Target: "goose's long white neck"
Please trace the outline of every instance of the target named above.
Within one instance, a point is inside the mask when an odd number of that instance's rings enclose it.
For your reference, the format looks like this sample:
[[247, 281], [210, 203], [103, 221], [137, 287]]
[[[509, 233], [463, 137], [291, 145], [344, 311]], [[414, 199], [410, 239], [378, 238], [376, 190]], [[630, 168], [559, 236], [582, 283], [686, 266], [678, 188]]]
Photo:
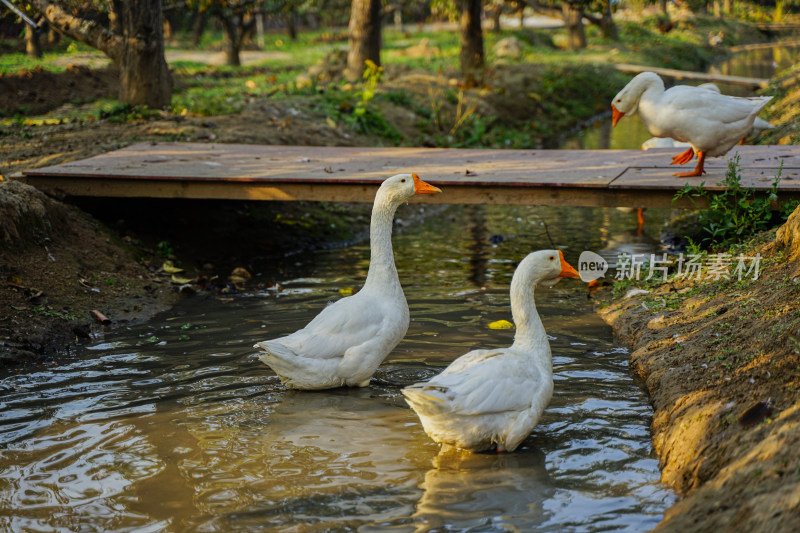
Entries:
[[549, 342], [542, 322], [535, 305], [534, 296], [536, 281], [527, 275], [515, 275], [512, 280], [510, 293], [511, 299], [512, 316], [516, 327], [516, 331], [512, 348], [528, 353], [533, 354], [542, 359], [541, 363], [546, 364], [548, 368], [552, 368], [552, 362], [550, 354]]
[[638, 105], [639, 111], [647, 113], [650, 109], [651, 104], [655, 103], [663, 97], [665, 91], [665, 87], [663, 81], [660, 77], [654, 75], [654, 76], [641, 79], [640, 87], [641, 91], [638, 101]]
[[391, 238], [394, 214], [399, 205], [380, 195], [376, 197], [371, 216], [370, 231], [370, 246], [371, 252], [369, 269], [363, 290], [380, 287], [384, 290], [388, 287], [400, 287], [399, 280], [394, 260]]

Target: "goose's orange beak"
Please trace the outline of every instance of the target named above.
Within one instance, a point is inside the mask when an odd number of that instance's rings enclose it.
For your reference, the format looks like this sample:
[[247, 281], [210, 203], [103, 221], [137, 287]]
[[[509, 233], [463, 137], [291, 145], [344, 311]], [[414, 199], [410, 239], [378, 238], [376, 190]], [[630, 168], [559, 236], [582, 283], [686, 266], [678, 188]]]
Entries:
[[417, 174], [411, 174], [414, 181], [415, 190], [415, 194], [426, 194], [439, 193], [442, 191], [438, 188], [420, 179]]
[[559, 275], [559, 278], [567, 277], [580, 279], [579, 273], [570, 265], [566, 261], [564, 257], [562, 252], [559, 250], [560, 261], [561, 265], [561, 271]]
[[612, 103], [612, 127], [616, 126], [619, 121], [625, 114], [626, 113], [620, 112]]

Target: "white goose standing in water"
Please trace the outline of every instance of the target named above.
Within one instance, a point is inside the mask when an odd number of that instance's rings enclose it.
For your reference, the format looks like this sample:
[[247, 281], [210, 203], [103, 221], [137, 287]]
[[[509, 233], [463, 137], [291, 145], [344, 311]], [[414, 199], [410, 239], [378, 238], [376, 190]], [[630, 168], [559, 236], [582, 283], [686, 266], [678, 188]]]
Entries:
[[358, 293], [342, 299], [327, 307], [302, 329], [283, 337], [258, 343], [254, 346], [264, 351], [259, 358], [272, 368], [287, 387], [310, 390], [333, 388], [344, 386], [366, 386], [378, 366], [404, 336], [409, 326], [409, 310], [395, 267], [391, 238], [393, 219], [396, 209], [415, 195], [442, 192], [438, 188], [423, 181], [415, 174], [399, 174], [385, 180], [377, 192], [374, 202], [370, 227], [370, 264], [365, 284]]
[[494, 450], [512, 452], [532, 431], [550, 400], [553, 392], [552, 360], [549, 342], [534, 302], [534, 289], [539, 284], [551, 286], [564, 277], [579, 278], [578, 272], [566, 262], [561, 252], [556, 250], [542, 250], [530, 254], [519, 264], [513, 276], [510, 289], [512, 316], [517, 328], [513, 344], [507, 348], [474, 350], [461, 356], [450, 364], [444, 371], [427, 382], [414, 384], [401, 390], [409, 404], [419, 417], [427, 434], [436, 442], [474, 451]]
[[678, 141], [690, 143], [690, 148], [673, 158], [672, 164], [686, 164], [697, 154], [698, 160], [696, 168], [690, 172], [674, 174], [679, 177], [694, 177], [703, 175], [705, 158], [723, 155], [750, 134], [758, 112], [770, 101], [772, 97], [752, 97], [746, 98], [729, 96], [704, 88], [689, 86], [675, 86], [665, 91], [662, 79], [655, 73], [643, 72], [632, 79], [612, 100], [612, 125], [616, 125], [623, 116], [639, 113], [650, 134], [659, 138], [668, 137]]

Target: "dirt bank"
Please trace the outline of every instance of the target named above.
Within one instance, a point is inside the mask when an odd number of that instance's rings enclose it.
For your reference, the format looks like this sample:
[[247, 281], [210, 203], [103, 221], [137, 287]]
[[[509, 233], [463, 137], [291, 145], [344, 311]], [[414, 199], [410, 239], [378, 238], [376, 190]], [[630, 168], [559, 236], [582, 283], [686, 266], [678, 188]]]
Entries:
[[91, 314], [92, 309], [99, 311], [116, 324], [144, 318], [175, 303], [178, 293], [170, 287], [169, 278], [155, 274], [137, 255], [137, 251], [117, 238], [96, 220], [76, 208], [51, 199], [32, 187], [16, 182], [0, 181], [0, 340], [0, 363], [35, 361], [60, 351], [68, 353], [70, 343], [77, 339], [84, 339], [104, 326]]
[[763, 256], [759, 279], [681, 280], [666, 283], [647, 294], [619, 298], [599, 310], [619, 338], [632, 346], [631, 369], [645, 380], [655, 411], [652, 431], [655, 450], [660, 460], [662, 479], [685, 497], [668, 511], [656, 531], [717, 531], [778, 532], [795, 530], [800, 520], [800, 338], [800, 207], [777, 233], [762, 236], [762, 242], [740, 252], [746, 257]]

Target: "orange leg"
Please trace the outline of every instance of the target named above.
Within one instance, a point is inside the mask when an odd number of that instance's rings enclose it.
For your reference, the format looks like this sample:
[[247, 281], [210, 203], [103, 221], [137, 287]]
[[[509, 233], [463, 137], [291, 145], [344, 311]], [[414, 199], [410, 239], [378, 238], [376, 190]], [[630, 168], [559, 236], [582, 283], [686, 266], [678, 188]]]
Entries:
[[671, 164], [684, 164], [688, 162], [695, 156], [694, 149], [690, 147], [690, 148], [678, 155], [674, 156]]
[[682, 173], [675, 173], [674, 175], [678, 177], [698, 177], [705, 173], [704, 169], [704, 165], [705, 153], [699, 150], [697, 153], [699, 159], [696, 168], [692, 172]]

